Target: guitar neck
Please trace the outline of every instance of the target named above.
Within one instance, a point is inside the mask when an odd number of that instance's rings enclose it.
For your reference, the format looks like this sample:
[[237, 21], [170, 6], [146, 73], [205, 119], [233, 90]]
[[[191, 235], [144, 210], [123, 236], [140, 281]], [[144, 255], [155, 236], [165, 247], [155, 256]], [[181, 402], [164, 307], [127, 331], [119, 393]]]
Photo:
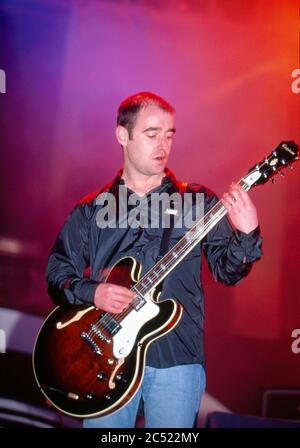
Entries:
[[[223, 204], [222, 200], [220, 200], [178, 241], [137, 283], [136, 283], [133, 289], [140, 295], [144, 297], [164, 279], [176, 266], [207, 234], [222, 218], [226, 215], [227, 211]], [[252, 187], [246, 182], [246, 178], [242, 178], [238, 183], [244, 190], [248, 191]]]

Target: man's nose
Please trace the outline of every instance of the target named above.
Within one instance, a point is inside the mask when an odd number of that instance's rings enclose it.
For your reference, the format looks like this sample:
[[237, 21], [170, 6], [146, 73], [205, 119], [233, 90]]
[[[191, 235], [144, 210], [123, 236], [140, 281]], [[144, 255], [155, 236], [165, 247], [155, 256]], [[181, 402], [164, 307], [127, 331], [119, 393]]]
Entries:
[[159, 140], [159, 148], [163, 149], [167, 149], [169, 145], [169, 141], [168, 141], [167, 137], [163, 136], [161, 136]]

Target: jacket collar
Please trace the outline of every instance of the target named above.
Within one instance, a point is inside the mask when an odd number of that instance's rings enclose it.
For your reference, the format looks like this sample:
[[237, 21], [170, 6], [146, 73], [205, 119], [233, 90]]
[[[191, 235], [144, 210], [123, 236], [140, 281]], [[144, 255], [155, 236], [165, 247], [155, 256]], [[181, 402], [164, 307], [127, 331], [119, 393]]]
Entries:
[[[167, 167], [166, 167], [164, 171], [165, 173], [164, 177], [163, 177], [161, 182], [161, 186], [165, 184], [169, 183], [173, 184], [176, 188], [176, 189], [180, 190], [180, 188], [181, 182], [178, 182], [173, 172]], [[122, 168], [117, 171], [115, 177], [110, 185], [114, 190], [119, 184], [124, 184], [124, 180], [122, 178], [123, 168]]]

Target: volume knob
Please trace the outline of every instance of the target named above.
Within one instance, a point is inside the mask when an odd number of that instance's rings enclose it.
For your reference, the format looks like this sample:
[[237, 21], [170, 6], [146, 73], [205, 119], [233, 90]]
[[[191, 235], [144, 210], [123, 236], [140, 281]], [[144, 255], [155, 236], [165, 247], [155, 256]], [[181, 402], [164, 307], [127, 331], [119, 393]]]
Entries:
[[105, 372], [102, 371], [98, 373], [97, 376], [97, 377], [99, 381], [103, 381], [106, 377], [106, 376]]

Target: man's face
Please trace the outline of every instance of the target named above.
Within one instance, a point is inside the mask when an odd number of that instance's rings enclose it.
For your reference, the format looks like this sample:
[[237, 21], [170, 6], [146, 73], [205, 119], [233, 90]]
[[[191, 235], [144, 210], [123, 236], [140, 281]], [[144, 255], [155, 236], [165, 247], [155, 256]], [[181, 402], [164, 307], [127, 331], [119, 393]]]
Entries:
[[124, 150], [124, 158], [125, 166], [129, 167], [138, 173], [151, 176], [163, 173], [165, 167], [167, 163], [172, 145], [173, 137], [175, 130], [175, 119], [174, 114], [165, 111], [154, 105], [149, 105], [138, 113], [132, 133], [132, 139], [130, 139], [126, 130], [126, 142], [123, 146]]

